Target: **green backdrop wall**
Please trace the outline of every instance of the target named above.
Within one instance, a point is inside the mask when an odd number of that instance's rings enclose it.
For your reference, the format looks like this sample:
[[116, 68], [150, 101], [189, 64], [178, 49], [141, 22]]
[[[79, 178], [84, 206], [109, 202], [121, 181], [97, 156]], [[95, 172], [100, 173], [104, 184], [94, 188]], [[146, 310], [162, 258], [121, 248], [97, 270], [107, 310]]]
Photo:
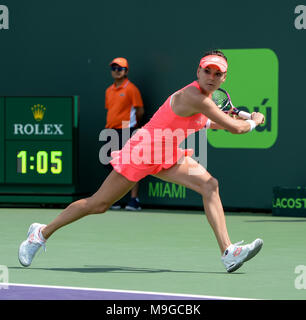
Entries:
[[[306, 29], [296, 29], [294, 22], [297, 16], [294, 9], [302, 3], [295, 1], [207, 1], [203, 0], [183, 1], [166, 1], [162, 0], [148, 1], [111, 1], [91, 0], [86, 2], [78, 0], [28, 1], [2, 1], [9, 9], [9, 30], [0, 30], [1, 60], [0, 96], [17, 95], [47, 95], [80, 96], [80, 193], [87, 194], [94, 192], [104, 179], [105, 171], [99, 160], [99, 151], [102, 145], [98, 135], [105, 125], [104, 92], [111, 80], [108, 63], [116, 56], [128, 57], [130, 65], [130, 78], [141, 90], [145, 104], [147, 121], [169, 95], [195, 79], [198, 62], [204, 52], [212, 48], [233, 49], [268, 49], [275, 53], [278, 63], [278, 98], [277, 136], [272, 146], [263, 149], [215, 147], [208, 143], [208, 170], [219, 180], [221, 196], [225, 207], [271, 208], [273, 186], [280, 185], [292, 186], [305, 185], [306, 174], [305, 163], [306, 149], [303, 130], [305, 126], [306, 106], [304, 97], [306, 64]], [[154, 178], [144, 179], [140, 195], [144, 203], [149, 205], [162, 204], [190, 205], [197, 206], [201, 205], [200, 197], [188, 191], [164, 184], [159, 185]], [[264, 65], [256, 65], [259, 73], [258, 82], [263, 81], [269, 76], [270, 69]], [[253, 76], [245, 69], [240, 80], [244, 87]], [[239, 84], [235, 78], [236, 92]]]

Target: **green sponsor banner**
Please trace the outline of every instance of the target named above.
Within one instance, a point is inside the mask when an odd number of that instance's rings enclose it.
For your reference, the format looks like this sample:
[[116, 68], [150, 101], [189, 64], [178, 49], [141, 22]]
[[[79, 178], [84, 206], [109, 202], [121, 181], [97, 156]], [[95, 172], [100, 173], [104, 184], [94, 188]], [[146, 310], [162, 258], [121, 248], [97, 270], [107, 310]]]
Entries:
[[276, 216], [287, 216], [302, 217], [306, 217], [306, 187], [298, 187], [294, 188], [284, 187], [274, 187], [273, 192], [272, 213]]
[[208, 141], [210, 145], [216, 148], [232, 148], [255, 149], [264, 149], [272, 147], [277, 140], [278, 132], [278, 73], [279, 68], [277, 55], [270, 49], [229, 49], [222, 50], [228, 59], [229, 67], [227, 73], [227, 79], [222, 87], [229, 92], [233, 105], [243, 110], [250, 112], [262, 112], [265, 116], [266, 122], [248, 134], [234, 135], [224, 130], [209, 130], [208, 135]]
[[203, 207], [202, 197], [197, 193], [189, 189], [184, 186], [169, 182], [163, 181], [152, 176], [148, 176], [140, 182], [139, 196], [141, 200], [141, 203], [151, 205], [152, 203], [164, 206], [175, 206], [183, 208], [192, 206], [193, 207]]
[[68, 140], [72, 139], [73, 113], [73, 97], [8, 97], [6, 100], [6, 139], [23, 140]]
[[186, 187], [172, 183], [164, 182], [158, 182], [150, 181], [148, 185], [148, 197], [151, 198], [175, 199], [186, 199]]

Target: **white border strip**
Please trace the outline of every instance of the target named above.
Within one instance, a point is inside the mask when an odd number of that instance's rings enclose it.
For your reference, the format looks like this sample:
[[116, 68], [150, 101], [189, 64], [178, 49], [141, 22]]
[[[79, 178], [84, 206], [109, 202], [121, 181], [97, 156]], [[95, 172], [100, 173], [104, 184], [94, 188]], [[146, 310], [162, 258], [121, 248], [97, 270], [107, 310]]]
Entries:
[[160, 292], [154, 292], [146, 291], [128, 290], [109, 289], [93, 288], [73, 287], [65, 286], [61, 286], [39, 285], [27, 284], [13, 283], [1, 283], [2, 286], [8, 286], [8, 290], [10, 285], [11, 286], [28, 287], [40, 288], [44, 288], [70, 290], [96, 291], [97, 292], [108, 292], [127, 293], [140, 294], [144, 295], [148, 294], [153, 295], [161, 295], [178, 297], [197, 298], [211, 299], [230, 300], [254, 300], [256, 299], [240, 298], [229, 297], [217, 296], [200, 295], [186, 294], [168, 293]]

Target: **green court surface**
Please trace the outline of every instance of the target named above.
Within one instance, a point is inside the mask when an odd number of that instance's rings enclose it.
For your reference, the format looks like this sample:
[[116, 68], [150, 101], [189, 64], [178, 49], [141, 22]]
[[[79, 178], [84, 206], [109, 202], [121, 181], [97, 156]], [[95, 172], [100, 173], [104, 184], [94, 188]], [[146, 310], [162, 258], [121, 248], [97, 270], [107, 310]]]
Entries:
[[275, 217], [269, 214], [247, 213], [226, 213], [227, 224], [232, 242], [243, 240], [248, 243], [258, 237], [264, 240], [264, 247], [255, 258], [246, 263], [234, 273], [228, 275], [220, 259], [220, 253], [215, 238], [204, 214], [196, 211], [186, 211], [146, 210], [139, 212], [109, 211], [105, 214], [88, 216], [57, 231], [47, 242], [47, 251], [37, 255], [30, 268], [23, 268], [19, 263], [17, 255], [19, 244], [25, 239], [29, 225], [34, 222], [47, 223], [60, 213], [59, 209], [11, 209], [1, 208], [0, 213], [0, 249], [1, 255], [0, 264], [9, 267], [9, 283], [130, 290], [257, 299], [306, 299], [306, 289], [295, 289], [295, 282], [298, 275], [294, 272], [297, 266], [306, 264], [306, 219]]

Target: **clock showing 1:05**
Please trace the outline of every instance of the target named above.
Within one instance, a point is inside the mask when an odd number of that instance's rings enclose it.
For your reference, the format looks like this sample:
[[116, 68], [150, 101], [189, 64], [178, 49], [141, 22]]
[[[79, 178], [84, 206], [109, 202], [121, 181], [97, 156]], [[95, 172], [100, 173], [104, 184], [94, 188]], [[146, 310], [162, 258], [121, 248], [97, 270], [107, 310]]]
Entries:
[[36, 170], [37, 173], [42, 175], [46, 174], [50, 171], [53, 174], [61, 174], [63, 169], [62, 164], [62, 157], [63, 151], [52, 151], [48, 152], [46, 151], [40, 150], [34, 155], [29, 156], [27, 150], [22, 150], [17, 153], [17, 173], [26, 174], [30, 170]]
[[53, 195], [69, 195], [74, 192], [77, 181], [78, 159], [77, 145], [78, 131], [79, 104], [77, 96], [49, 97], [51, 96], [26, 96], [24, 97], [0, 97], [0, 202], [2, 192], [9, 195], [26, 194], [33, 194], [46, 196]]
[[71, 184], [72, 182], [73, 162], [72, 143], [69, 141], [8, 141], [6, 144], [6, 183], [15, 183], [62, 184]]

